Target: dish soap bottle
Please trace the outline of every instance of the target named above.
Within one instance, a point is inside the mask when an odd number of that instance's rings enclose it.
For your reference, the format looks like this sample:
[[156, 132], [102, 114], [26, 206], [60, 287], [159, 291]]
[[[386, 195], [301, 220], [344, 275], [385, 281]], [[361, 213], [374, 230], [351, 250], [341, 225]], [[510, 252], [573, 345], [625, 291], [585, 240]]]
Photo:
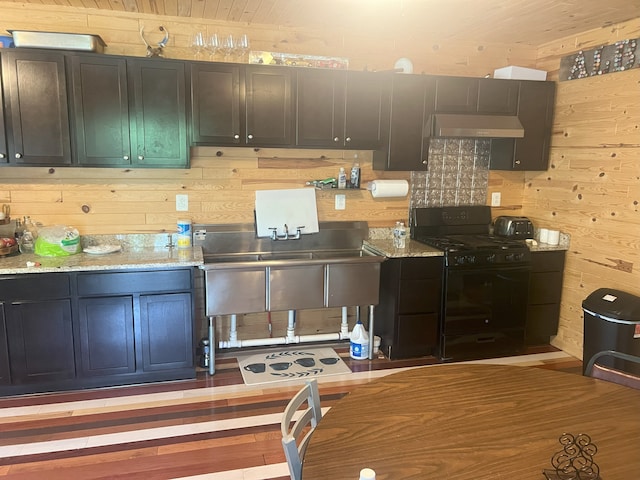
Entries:
[[338, 189], [345, 189], [347, 181], [346, 174], [344, 167], [340, 167], [338, 177]]

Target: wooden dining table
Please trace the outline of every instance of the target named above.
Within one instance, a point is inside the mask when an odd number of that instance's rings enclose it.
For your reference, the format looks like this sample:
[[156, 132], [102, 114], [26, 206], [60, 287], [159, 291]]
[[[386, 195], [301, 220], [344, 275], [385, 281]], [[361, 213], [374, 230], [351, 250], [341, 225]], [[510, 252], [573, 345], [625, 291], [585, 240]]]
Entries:
[[598, 449], [593, 458], [604, 480], [640, 480], [640, 391], [576, 374], [531, 367], [484, 364], [444, 364], [406, 370], [377, 379], [358, 387], [330, 408], [313, 433], [304, 458], [302, 480], [358, 479], [360, 470], [367, 467], [376, 471], [376, 480], [420, 479], [447, 480], [544, 480], [543, 470], [550, 469], [552, 456], [562, 449], [558, 439], [565, 433], [588, 435]]

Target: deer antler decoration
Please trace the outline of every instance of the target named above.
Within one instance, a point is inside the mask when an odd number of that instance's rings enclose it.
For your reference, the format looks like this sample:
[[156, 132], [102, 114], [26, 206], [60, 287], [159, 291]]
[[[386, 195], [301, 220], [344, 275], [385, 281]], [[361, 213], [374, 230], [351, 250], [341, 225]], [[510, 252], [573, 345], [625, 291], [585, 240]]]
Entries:
[[169, 37], [169, 33], [164, 26], [159, 27], [160, 32], [164, 32], [164, 37], [161, 41], [157, 43], [158, 47], [152, 47], [146, 40], [144, 36], [144, 26], [142, 26], [140, 30], [140, 35], [143, 41], [147, 48], [147, 57], [164, 57], [163, 49], [166, 45], [168, 41]]

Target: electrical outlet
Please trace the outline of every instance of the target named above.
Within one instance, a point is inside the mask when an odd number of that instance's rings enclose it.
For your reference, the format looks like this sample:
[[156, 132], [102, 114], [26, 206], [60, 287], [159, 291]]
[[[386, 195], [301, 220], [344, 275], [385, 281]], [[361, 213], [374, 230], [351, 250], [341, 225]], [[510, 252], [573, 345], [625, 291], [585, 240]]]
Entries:
[[493, 192], [491, 196], [491, 206], [492, 206], [496, 207], [501, 205], [501, 193], [499, 192]]
[[343, 194], [336, 194], [335, 197], [335, 210], [345, 210], [346, 206], [346, 196]]
[[188, 195], [184, 194], [177, 194], [176, 197], [176, 211], [188, 211]]

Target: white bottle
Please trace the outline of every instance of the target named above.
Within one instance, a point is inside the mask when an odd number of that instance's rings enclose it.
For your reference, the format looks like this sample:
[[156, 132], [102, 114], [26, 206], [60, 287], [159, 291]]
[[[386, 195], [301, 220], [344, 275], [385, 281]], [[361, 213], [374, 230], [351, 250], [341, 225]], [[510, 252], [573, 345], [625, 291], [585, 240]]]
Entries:
[[360, 320], [358, 320], [350, 335], [350, 356], [355, 359], [368, 359], [369, 343], [369, 339], [368, 334]]
[[346, 173], [344, 167], [340, 167], [339, 171], [338, 180], [338, 189], [344, 189], [346, 188], [347, 180]]
[[365, 468], [360, 471], [360, 475], [359, 480], [375, 480], [376, 478], [376, 474], [374, 470], [369, 468]]

